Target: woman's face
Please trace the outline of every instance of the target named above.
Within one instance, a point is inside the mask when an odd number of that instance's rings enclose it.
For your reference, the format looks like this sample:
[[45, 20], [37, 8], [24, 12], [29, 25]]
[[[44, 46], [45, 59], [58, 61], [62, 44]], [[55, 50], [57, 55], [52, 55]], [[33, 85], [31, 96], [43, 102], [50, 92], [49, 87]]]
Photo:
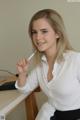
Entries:
[[42, 18], [37, 20], [36, 19], [33, 23], [32, 32], [32, 39], [34, 44], [40, 52], [46, 52], [50, 50], [51, 51], [55, 49], [56, 47], [56, 40], [58, 37], [58, 36], [52, 28], [46, 19]]

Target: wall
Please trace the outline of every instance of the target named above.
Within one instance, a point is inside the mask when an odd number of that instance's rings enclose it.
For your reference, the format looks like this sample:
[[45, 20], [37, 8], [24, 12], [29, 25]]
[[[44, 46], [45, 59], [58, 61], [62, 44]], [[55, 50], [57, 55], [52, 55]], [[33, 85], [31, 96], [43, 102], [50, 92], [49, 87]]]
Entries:
[[[65, 22], [66, 28], [67, 28], [67, 32], [71, 42], [75, 48], [80, 49], [79, 44], [80, 35], [79, 37], [80, 26], [79, 21], [80, 23], [80, 13], [79, 15], [80, 7], [80, 3], [78, 2], [67, 2], [71, 0], [60, 0], [62, 1], [56, 0], [35, 0], [34, 4], [33, 5], [33, 0], [0, 0], [0, 68], [6, 69], [12, 72], [16, 72], [16, 66], [15, 68], [16, 62], [17, 60], [22, 57], [28, 57], [31, 53], [32, 49], [31, 48], [31, 43], [28, 34], [27, 35], [28, 24], [31, 17], [37, 10], [44, 8], [51, 8], [55, 9], [62, 15]], [[76, 1], [78, 0], [74, 0]]]
[[[19, 59], [23, 57], [27, 57], [32, 53], [32, 49], [29, 37], [27, 32], [28, 26], [29, 21], [32, 15], [38, 10], [45, 8], [52, 8], [56, 10], [62, 15], [65, 22], [66, 29], [71, 43], [77, 50], [80, 50], [80, 14], [79, 15], [80, 8], [80, 4], [79, 0], [33, 0], [35, 1], [31, 0], [0, 0], [0, 69], [5, 69], [10, 71], [14, 73], [16, 73], [16, 63], [18, 60]], [[42, 102], [38, 102], [40, 107], [44, 100]], [[37, 97], [41, 98], [41, 94]], [[45, 99], [45, 97], [42, 98]], [[12, 120], [12, 118], [10, 119]]]

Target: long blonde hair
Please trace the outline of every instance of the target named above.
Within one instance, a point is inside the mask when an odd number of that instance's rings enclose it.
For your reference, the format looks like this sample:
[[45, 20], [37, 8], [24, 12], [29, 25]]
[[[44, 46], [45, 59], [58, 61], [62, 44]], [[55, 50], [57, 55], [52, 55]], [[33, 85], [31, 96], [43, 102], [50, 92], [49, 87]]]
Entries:
[[[33, 22], [36, 20], [43, 18], [45, 18], [55, 32], [56, 33], [60, 36], [59, 37], [57, 40], [57, 47], [58, 51], [56, 56], [57, 60], [62, 60], [63, 56], [63, 52], [66, 52], [66, 50], [72, 50], [73, 49], [69, 42], [68, 38], [67, 37], [65, 28], [63, 20], [59, 13], [58, 14], [55, 10], [51, 9], [45, 9], [41, 10], [34, 14], [30, 22], [29, 27], [29, 33], [31, 40], [32, 38], [32, 32]], [[37, 50], [33, 42], [33, 39], [32, 42], [34, 49], [36, 49], [37, 53], [36, 51], [36, 62], [39, 63], [41, 59], [42, 53]]]

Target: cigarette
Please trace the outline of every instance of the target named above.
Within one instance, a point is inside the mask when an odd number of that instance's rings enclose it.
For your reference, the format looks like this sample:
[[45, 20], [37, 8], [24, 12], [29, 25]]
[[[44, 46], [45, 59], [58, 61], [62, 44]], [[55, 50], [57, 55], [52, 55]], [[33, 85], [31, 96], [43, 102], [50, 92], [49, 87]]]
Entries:
[[28, 58], [28, 60], [31, 60], [34, 55], [35, 55], [36, 51], [35, 52], [31, 54]]

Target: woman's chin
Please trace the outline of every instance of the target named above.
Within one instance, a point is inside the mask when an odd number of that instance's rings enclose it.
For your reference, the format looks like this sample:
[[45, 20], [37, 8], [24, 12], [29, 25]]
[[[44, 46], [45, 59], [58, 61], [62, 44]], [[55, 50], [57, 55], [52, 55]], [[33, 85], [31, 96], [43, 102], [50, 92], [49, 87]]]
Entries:
[[44, 52], [46, 50], [42, 49], [37, 49], [41, 52]]

